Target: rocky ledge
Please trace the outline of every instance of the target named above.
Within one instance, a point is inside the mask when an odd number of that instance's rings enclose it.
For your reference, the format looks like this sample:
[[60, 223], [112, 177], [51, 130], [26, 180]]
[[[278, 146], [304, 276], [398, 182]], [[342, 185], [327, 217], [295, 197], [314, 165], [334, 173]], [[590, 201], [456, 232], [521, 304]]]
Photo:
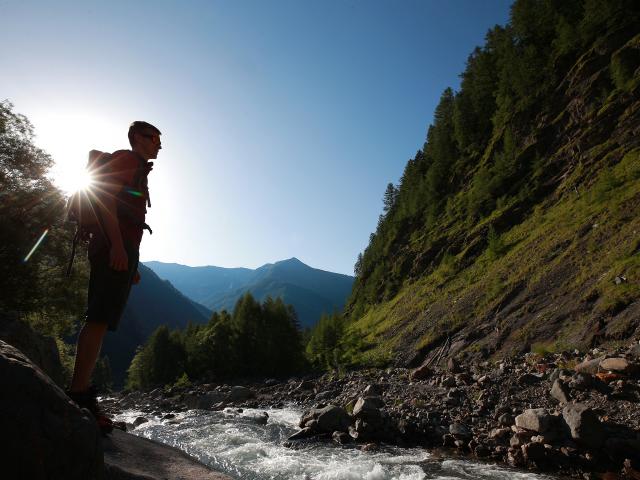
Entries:
[[211, 470], [179, 450], [119, 431], [105, 437], [101, 435], [94, 418], [88, 410], [79, 408], [49, 376], [18, 349], [0, 339], [0, 377], [3, 382], [3, 390], [0, 396], [0, 410], [3, 420], [3, 436], [0, 477], [8, 479], [89, 480], [224, 480], [230, 478]]
[[551, 472], [576, 478], [640, 479], [640, 346], [637, 342], [627, 348], [611, 350], [595, 349], [585, 354], [577, 351], [549, 354], [528, 354], [511, 359], [465, 363], [450, 359], [437, 367], [426, 365], [414, 370], [402, 369], [372, 370], [290, 379], [285, 381], [271, 380], [234, 385], [208, 383], [186, 388], [119, 394], [104, 403], [113, 412], [133, 408], [157, 415], [190, 409], [259, 408], [276, 408], [292, 404], [304, 411], [300, 421], [300, 430], [287, 441], [287, 446], [297, 448], [311, 441], [354, 443], [365, 450], [376, 449], [383, 443], [437, 449], [530, 470]]

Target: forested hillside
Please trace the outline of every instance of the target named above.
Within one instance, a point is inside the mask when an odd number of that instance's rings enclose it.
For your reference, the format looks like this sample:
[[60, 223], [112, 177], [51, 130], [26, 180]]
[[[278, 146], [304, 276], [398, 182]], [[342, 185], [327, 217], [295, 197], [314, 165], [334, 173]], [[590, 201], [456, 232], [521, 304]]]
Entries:
[[198, 324], [205, 324], [210, 317], [210, 312], [202, 313], [198, 307], [174, 288], [172, 284], [159, 278], [153, 271], [141, 264], [139, 270], [141, 277], [140, 283], [132, 287], [132, 291], [117, 332], [109, 333], [105, 338], [101, 354], [108, 357], [115, 386], [123, 387], [126, 376], [126, 372], [136, 352], [137, 347], [145, 343], [156, 329], [162, 325], [172, 329], [185, 328], [189, 323]]
[[0, 104], [0, 310], [6, 318], [16, 318], [27, 322], [38, 331], [56, 338], [67, 370], [64, 375], [70, 374], [69, 348], [62, 341], [63, 336], [73, 334], [85, 308], [87, 275], [88, 271], [86, 263], [82, 255], [76, 260], [73, 277], [66, 277], [65, 271], [70, 251], [70, 240], [73, 236], [72, 225], [63, 223], [66, 198], [52, 183], [47, 174], [53, 163], [52, 158], [45, 152], [35, 146], [33, 128], [27, 118], [13, 111], [13, 104], [3, 100]]
[[407, 164], [399, 184], [388, 184], [378, 226], [355, 266], [356, 279], [341, 328], [346, 332], [335, 349], [344, 362], [358, 365], [415, 364], [434, 354], [501, 355], [524, 351], [587, 346], [632, 336], [640, 324], [640, 250], [638, 208], [640, 204], [640, 4], [632, 0], [519, 0], [513, 3], [509, 25], [495, 27], [487, 33], [485, 44], [471, 52], [458, 91], [444, 90], [422, 148]]
[[166, 325], [157, 328], [136, 354], [128, 370], [127, 387], [133, 389], [178, 383], [183, 385], [195, 381], [210, 381], [242, 376], [279, 376], [297, 372], [305, 367], [301, 337], [295, 311], [280, 299], [267, 298], [261, 305], [248, 292], [238, 300], [232, 312], [222, 311], [213, 313], [208, 323], [204, 325], [190, 324], [182, 330], [169, 330]]

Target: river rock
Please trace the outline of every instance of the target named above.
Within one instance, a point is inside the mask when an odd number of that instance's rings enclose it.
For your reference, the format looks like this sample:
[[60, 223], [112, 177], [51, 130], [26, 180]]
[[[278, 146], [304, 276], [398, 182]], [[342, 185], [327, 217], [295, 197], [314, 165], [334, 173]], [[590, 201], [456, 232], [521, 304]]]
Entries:
[[199, 395], [195, 393], [189, 395], [184, 398], [184, 402], [188, 409], [197, 409], [206, 410], [210, 409], [215, 405], [221, 402], [226, 399], [225, 395], [220, 392], [214, 391]]
[[268, 422], [269, 416], [267, 412], [262, 412], [258, 414], [247, 415], [247, 419], [248, 418], [255, 423], [259, 425], [266, 425]]
[[451, 357], [447, 360], [447, 370], [452, 373], [458, 373], [462, 372], [462, 370], [458, 362], [455, 358]]
[[504, 428], [495, 428], [490, 431], [488, 435], [490, 439], [504, 439], [510, 435], [512, 431], [511, 430], [511, 429], [507, 427], [502, 427]]
[[359, 397], [352, 411], [353, 418], [361, 418], [369, 422], [376, 422], [380, 420], [381, 416], [380, 408], [385, 405], [380, 397]]
[[563, 418], [569, 428], [572, 438], [578, 442], [590, 448], [598, 448], [603, 445], [605, 438], [605, 433], [604, 428], [594, 412], [590, 408], [583, 404], [569, 404], [563, 408], [562, 414]]
[[525, 461], [530, 462], [538, 462], [542, 461], [545, 457], [545, 446], [541, 443], [536, 442], [533, 442], [522, 445], [521, 448]]
[[315, 383], [313, 381], [309, 380], [305, 380], [301, 382], [295, 387], [296, 392], [297, 391], [313, 391], [315, 387]]
[[637, 366], [626, 359], [621, 357], [617, 357], [613, 358], [609, 358], [603, 359], [600, 363], [600, 368], [604, 370], [618, 373], [622, 373], [627, 374], [631, 373], [635, 370]]
[[519, 448], [523, 445], [531, 441], [531, 432], [515, 432], [509, 442], [511, 447]]
[[347, 431], [351, 423], [351, 418], [344, 408], [333, 405], [328, 405], [327, 407], [312, 409], [304, 414], [299, 425], [302, 427], [306, 427], [310, 421], [316, 421], [315, 429], [322, 432], [331, 433], [335, 431]]
[[636, 359], [640, 359], [640, 344], [636, 343], [636, 344], [630, 346], [627, 353]]
[[546, 432], [551, 426], [552, 418], [545, 408], [539, 408], [535, 409], [530, 409], [526, 410], [515, 418], [515, 426], [528, 430], [541, 433]]
[[575, 373], [569, 383], [569, 387], [572, 389], [585, 391], [591, 389], [594, 384], [594, 378], [591, 374], [587, 373]]
[[346, 444], [352, 442], [352, 437], [347, 433], [346, 432], [334, 431], [332, 435], [332, 440], [337, 443], [340, 444]]
[[471, 438], [471, 432], [468, 427], [461, 423], [456, 422], [449, 425], [449, 433], [455, 437], [459, 439], [466, 439]]
[[381, 397], [383, 392], [382, 393], [382, 388], [377, 384], [369, 384], [365, 389], [363, 392], [363, 396], [366, 397]]
[[422, 365], [411, 372], [410, 377], [412, 381], [429, 379], [428, 378], [432, 375], [432, 370], [430, 369], [428, 365]]
[[570, 401], [570, 392], [568, 387], [561, 379], [556, 379], [554, 382], [550, 392], [551, 397], [552, 397], [561, 403], [566, 403]]
[[599, 357], [595, 359], [585, 360], [579, 364], [574, 367], [574, 371], [581, 373], [587, 373], [594, 374], [598, 372], [600, 368], [600, 363], [605, 357]]
[[140, 416], [136, 418], [133, 423], [134, 428], [139, 426], [140, 425], [148, 422], [148, 420], [146, 417]]
[[228, 394], [227, 399], [230, 402], [236, 403], [243, 402], [250, 399], [255, 397], [255, 393], [251, 390], [243, 386], [233, 386]]
[[318, 401], [326, 401], [332, 399], [336, 396], [336, 392], [333, 390], [327, 390], [320, 392], [315, 396], [315, 400]]
[[298, 440], [311, 437], [315, 435], [316, 433], [313, 428], [308, 427], [306, 427], [288, 437], [288, 440]]
[[541, 376], [534, 374], [529, 373], [525, 373], [521, 375], [517, 378], [517, 383], [521, 385], [533, 385], [541, 381]]
[[52, 478], [85, 480], [92, 478], [101, 478], [104, 467], [101, 435], [94, 419], [86, 409], [81, 409], [38, 367], [16, 348], [0, 340], [0, 377], [2, 381], [2, 393], [0, 397], [0, 409], [3, 413], [2, 424], [2, 478], [22, 478], [32, 480], [42, 480]]
[[447, 388], [456, 386], [456, 381], [454, 376], [447, 376], [442, 379], [441, 384], [442, 386]]
[[[167, 479], [184, 480], [190, 479], [207, 480], [233, 480], [226, 475], [213, 471], [185, 453], [176, 448], [154, 442], [148, 439], [125, 433], [115, 429], [112, 434], [103, 439], [104, 457], [104, 475], [97, 478], [108, 480], [163, 480]], [[86, 480], [95, 477], [82, 477]], [[69, 478], [63, 476], [50, 478]]]
[[515, 420], [513, 416], [509, 413], [504, 413], [499, 416], [498, 421], [501, 426], [503, 426], [507, 427], [513, 425]]

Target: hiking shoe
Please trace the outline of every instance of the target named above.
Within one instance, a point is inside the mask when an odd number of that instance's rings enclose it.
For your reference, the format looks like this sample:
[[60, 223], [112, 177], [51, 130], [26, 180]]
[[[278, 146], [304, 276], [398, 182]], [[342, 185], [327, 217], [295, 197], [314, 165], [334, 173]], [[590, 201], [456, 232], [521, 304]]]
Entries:
[[101, 432], [104, 435], [111, 433], [114, 427], [114, 423], [104, 412], [99, 406], [97, 399], [97, 390], [93, 385], [88, 389], [81, 392], [76, 392], [66, 391], [67, 395], [81, 408], [85, 408], [89, 410], [94, 417]]

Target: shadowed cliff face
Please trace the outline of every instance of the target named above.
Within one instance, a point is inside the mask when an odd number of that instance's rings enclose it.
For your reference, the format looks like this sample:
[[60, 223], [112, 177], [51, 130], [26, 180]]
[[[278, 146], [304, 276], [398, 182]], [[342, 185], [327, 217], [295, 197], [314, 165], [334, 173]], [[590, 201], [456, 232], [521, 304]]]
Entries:
[[[358, 364], [416, 365], [426, 359], [462, 355], [499, 357], [534, 350], [545, 351], [587, 347], [631, 337], [640, 327], [640, 253], [638, 208], [640, 204], [640, 84], [637, 73], [640, 66], [640, 34], [636, 25], [605, 34], [577, 57], [560, 78], [544, 108], [533, 106], [527, 114], [514, 114], [513, 123], [518, 129], [509, 135], [507, 127], [495, 132], [480, 159], [465, 172], [436, 229], [428, 229], [424, 224], [404, 225], [378, 264], [403, 279], [400, 287], [391, 291], [373, 274], [357, 282], [348, 307], [350, 335], [364, 339], [350, 353]], [[474, 175], [509, 143], [513, 144], [514, 165], [528, 165], [525, 176], [517, 179], [519, 191], [496, 202], [494, 210], [471, 221], [461, 218], [459, 200], [475, 187]], [[623, 57], [637, 74], [625, 83], [616, 79], [616, 63]], [[378, 302], [363, 302], [370, 282], [378, 282]]]

